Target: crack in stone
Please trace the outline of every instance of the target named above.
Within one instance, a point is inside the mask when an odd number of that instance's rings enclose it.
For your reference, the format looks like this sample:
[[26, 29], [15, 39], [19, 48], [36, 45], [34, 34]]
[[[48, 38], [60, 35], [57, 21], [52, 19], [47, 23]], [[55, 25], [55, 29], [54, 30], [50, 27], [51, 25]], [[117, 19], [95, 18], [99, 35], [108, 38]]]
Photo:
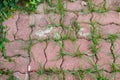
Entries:
[[113, 63], [115, 63], [116, 59], [115, 55], [114, 54], [114, 42], [111, 42], [110, 50], [113, 58]]
[[44, 50], [45, 60], [46, 58], [45, 64], [44, 62], [43, 68], [45, 71], [45, 67], [48, 61], [47, 56], [46, 50], [48, 46], [48, 41], [46, 39], [46, 46]]
[[16, 40], [16, 36], [18, 32], [18, 24], [20, 17], [20, 13], [18, 13], [18, 17], [16, 21], [16, 28], [17, 30], [15, 34], [14, 35], [14, 40]]

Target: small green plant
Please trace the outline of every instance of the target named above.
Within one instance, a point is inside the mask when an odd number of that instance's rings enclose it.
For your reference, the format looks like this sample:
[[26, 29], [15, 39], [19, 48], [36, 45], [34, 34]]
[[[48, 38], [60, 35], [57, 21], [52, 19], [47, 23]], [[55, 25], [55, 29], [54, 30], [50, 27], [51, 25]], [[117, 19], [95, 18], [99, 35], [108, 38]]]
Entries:
[[6, 42], [10, 42], [9, 41], [6, 37], [6, 35], [7, 31], [6, 33], [6, 27], [1, 25], [0, 26], [0, 50], [2, 54], [3, 57], [6, 58], [7, 58], [6, 52], [5, 45]]
[[92, 44], [90, 48], [93, 54], [97, 57], [97, 55], [96, 55], [98, 51], [99, 47], [98, 49], [97, 46], [99, 43], [99, 39], [101, 38], [101, 34], [98, 32], [97, 31], [95, 25], [97, 24], [94, 22], [89, 23], [91, 24], [91, 33], [90, 38], [92, 42]]
[[36, 73], [40, 75], [43, 75], [45, 72], [43, 68], [42, 64], [40, 64], [40, 68], [39, 69]]
[[96, 8], [96, 5], [91, 1], [93, 0], [88, 0], [88, 7], [90, 12], [96, 12], [100, 13], [107, 12], [108, 11], [106, 7], [106, 0], [104, 0], [104, 3], [102, 7]]
[[116, 11], [119, 12], [120, 12], [120, 7], [117, 7]]
[[1, 70], [0, 71], [0, 75], [8, 75], [8, 76], [7, 80], [20, 80], [14, 76], [12, 71], [8, 70], [5, 71]]
[[61, 18], [63, 18], [65, 14], [64, 6], [63, 5], [62, 0], [57, 0], [57, 4], [56, 9], [61, 16]]

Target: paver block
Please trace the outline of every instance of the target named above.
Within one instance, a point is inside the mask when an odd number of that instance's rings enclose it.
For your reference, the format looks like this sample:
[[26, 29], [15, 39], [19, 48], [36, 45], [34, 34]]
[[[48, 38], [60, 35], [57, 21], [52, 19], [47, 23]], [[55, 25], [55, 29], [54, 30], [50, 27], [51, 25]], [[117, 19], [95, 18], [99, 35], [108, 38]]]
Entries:
[[16, 57], [12, 58], [12, 60], [13, 61], [9, 62], [6, 60], [2, 58], [1, 58], [0, 62], [1, 66], [0, 64], [0, 69], [1, 69], [8, 70], [6, 69], [14, 71], [18, 71], [22, 73], [26, 73], [27, 71], [27, 66], [29, 62], [30, 61], [26, 58], [20, 57]]
[[27, 43], [27, 42], [21, 40], [17, 40], [12, 42], [6, 43], [5, 47], [6, 45], [6, 55], [8, 56], [12, 56], [10, 57], [15, 56], [22, 56], [27, 57], [28, 55], [28, 53], [26, 49], [28, 44]]
[[68, 12], [66, 12], [63, 20], [63, 24], [66, 26], [71, 26], [73, 23], [77, 18], [77, 17], [74, 13], [70, 12], [72, 13]]
[[6, 37], [11, 41], [15, 40], [14, 39], [14, 36], [17, 31], [17, 29], [16, 22], [18, 18], [18, 14], [17, 13], [15, 14], [7, 20], [4, 22], [3, 21], [3, 25], [8, 27], [8, 29]]
[[29, 16], [25, 14], [19, 14], [19, 18], [17, 22], [17, 30], [18, 30], [16, 34], [16, 39], [18, 39], [29, 40], [29, 35], [30, 37], [31, 30], [29, 22]]
[[99, 47], [100, 45], [99, 50], [97, 54], [98, 58], [98, 62], [97, 62], [99, 69], [103, 69], [109, 71], [111, 71], [111, 65], [113, 61], [112, 55], [110, 50], [111, 44], [105, 41], [101, 41], [99, 45]]
[[112, 34], [119, 34], [120, 30], [120, 27], [119, 26], [114, 24], [109, 24], [111, 25], [102, 26], [102, 33], [100, 33], [104, 36], [102, 37], [106, 37]]
[[46, 43], [44, 42], [42, 43], [36, 43], [36, 44], [32, 46], [31, 53], [32, 51], [31, 58], [30, 67], [30, 71], [37, 71], [40, 67], [41, 64], [43, 66], [44, 65], [46, 61], [45, 52], [44, 51], [46, 47]]
[[102, 14], [98, 13], [93, 13], [93, 17], [92, 21], [97, 22], [103, 25], [108, 24], [115, 23], [116, 24], [120, 24], [120, 17], [119, 13], [118, 13], [114, 11], [110, 11]]
[[48, 42], [48, 44], [46, 50], [45, 50], [47, 58], [47, 62], [45, 67], [46, 69], [53, 68], [60, 68], [61, 62], [62, 64], [62, 59], [57, 60], [58, 56], [59, 56], [60, 48], [58, 44], [52, 41], [53, 42]]
[[83, 8], [82, 7], [80, 3], [81, 0], [76, 0], [78, 1], [70, 2], [66, 2], [66, 4], [64, 6], [65, 9], [69, 11], [79, 11]]
[[92, 14], [91, 13], [87, 14], [79, 13], [78, 16], [77, 22], [82, 23], [90, 23], [90, 18], [91, 20]]
[[88, 24], [81, 23], [80, 26], [80, 28], [77, 35], [78, 35], [78, 38], [82, 38], [89, 39], [90, 38], [91, 30], [91, 26]]

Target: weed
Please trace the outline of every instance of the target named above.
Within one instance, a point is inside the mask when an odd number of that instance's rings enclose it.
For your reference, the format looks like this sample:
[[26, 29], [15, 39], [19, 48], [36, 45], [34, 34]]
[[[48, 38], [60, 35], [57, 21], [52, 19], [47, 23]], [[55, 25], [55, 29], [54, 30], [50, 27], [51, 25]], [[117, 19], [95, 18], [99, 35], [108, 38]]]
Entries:
[[91, 1], [93, 0], [88, 0], [88, 7], [90, 12], [96, 12], [100, 13], [107, 12], [108, 11], [106, 7], [106, 0], [104, 0], [104, 3], [102, 7], [99, 7], [97, 10], [96, 5]]
[[96, 23], [95, 22], [91, 22], [91, 34], [90, 38], [92, 42], [92, 44], [90, 48], [92, 49], [90, 50], [94, 53], [95, 57], [96, 55], [98, 51], [98, 50], [97, 46], [99, 42], [98, 42], [101, 37], [100, 33], [99, 35], [98, 33], [95, 26]]
[[65, 13], [64, 7], [62, 1], [63, 0], [57, 0], [57, 4], [56, 9], [58, 12], [59, 13], [60, 13], [62, 19], [64, 17]]
[[75, 32], [76, 36], [77, 35], [79, 31], [81, 26], [80, 25], [78, 22], [74, 22], [73, 24]]
[[8, 76], [7, 80], [20, 80], [14, 76], [12, 71], [8, 70], [5, 71], [1, 70], [0, 69], [0, 74], [3, 75], [8, 75]]
[[113, 72], [120, 72], [120, 68], [119, 67], [120, 65], [115, 63], [112, 63], [111, 67]]
[[42, 64], [40, 64], [40, 68], [39, 69], [36, 73], [40, 75], [44, 74], [45, 71], [44, 70]]
[[108, 35], [108, 38], [106, 38], [112, 42], [114, 42], [118, 39], [118, 35], [116, 34], [112, 34]]
[[6, 33], [7, 33], [5, 29], [6, 29], [6, 27], [1, 25], [0, 25], [0, 50], [2, 54], [3, 57], [6, 58], [7, 58], [6, 54], [5, 43], [8, 42], [10, 41], [6, 38]]
[[116, 11], [119, 12], [120, 12], [120, 7], [117, 7]]

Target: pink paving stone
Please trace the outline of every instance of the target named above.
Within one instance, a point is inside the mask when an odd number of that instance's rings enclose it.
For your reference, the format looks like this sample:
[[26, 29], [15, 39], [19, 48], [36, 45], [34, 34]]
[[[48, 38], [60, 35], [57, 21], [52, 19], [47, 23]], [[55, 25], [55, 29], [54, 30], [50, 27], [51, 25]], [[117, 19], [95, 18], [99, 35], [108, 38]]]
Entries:
[[74, 76], [71, 74], [70, 73], [66, 73], [65, 76], [65, 80], [76, 80], [75, 76]]
[[93, 75], [94, 74], [85, 74], [83, 80], [96, 80]]
[[8, 61], [2, 58], [1, 58], [0, 62], [1, 66], [0, 64], [0, 69], [4, 69], [7, 70], [8, 69], [14, 71], [18, 71], [24, 73], [28, 72], [27, 71], [27, 66], [29, 62], [27, 58], [20, 57], [11, 58], [14, 60], [12, 62], [8, 62]]
[[115, 79], [112, 80], [120, 80], [120, 73], [118, 72], [117, 74], [116, 72]]
[[91, 13], [87, 14], [79, 13], [78, 16], [77, 22], [82, 23], [90, 23], [90, 20], [92, 16]]
[[106, 7], [110, 10], [116, 10], [116, 8], [120, 6], [120, 1], [118, 0], [106, 0]]
[[60, 64], [62, 63], [62, 59], [57, 60], [57, 58], [59, 54], [60, 49], [59, 45], [56, 44], [58, 43], [56, 43], [52, 41], [53, 42], [49, 42], [47, 48], [45, 52], [46, 52], [47, 58], [47, 62], [45, 67], [46, 69], [53, 68], [60, 68]]
[[30, 70], [31, 71], [35, 71], [39, 69], [41, 64], [43, 66], [45, 64], [46, 60], [44, 50], [46, 46], [46, 45], [45, 41], [44, 43], [36, 43], [36, 44], [32, 46], [31, 53], [32, 51], [31, 57]]
[[73, 53], [75, 50], [75, 45], [72, 41], [68, 40], [67, 40], [65, 41], [64, 42], [64, 51], [67, 52]]
[[35, 20], [35, 25], [39, 27], [43, 27], [41, 28], [45, 27], [50, 24], [50, 22], [48, 16], [49, 15], [41, 14], [34, 14]]
[[28, 43], [20, 40], [18, 40], [8, 43], [6, 43], [5, 47], [6, 45], [6, 52], [7, 56], [15, 56], [19, 55], [22, 56], [27, 57], [28, 55], [26, 48], [28, 44], [26, 44]]
[[89, 24], [81, 23], [80, 26], [80, 30], [78, 32], [78, 38], [84, 38], [89, 39], [90, 33], [91, 32], [90, 25]]
[[[116, 42], [114, 44], [114, 53], [116, 57], [116, 65], [117, 63], [120, 67], [120, 40], [116, 40]], [[120, 68], [119, 67], [119, 69], [120, 69]]]
[[[79, 69], [81, 67], [85, 69], [90, 67], [91, 65], [89, 63], [90, 57], [84, 56], [80, 57], [82, 58], [68, 56], [64, 56], [64, 61], [62, 67], [63, 69], [68, 70], [66, 69], [71, 70], [73, 70], [75, 67], [75, 69]], [[75, 50], [75, 47], [79, 47], [79, 50], [82, 52], [88, 52], [88, 48], [89, 46], [88, 45], [90, 44], [89, 41], [82, 39], [80, 39], [76, 41], [76, 44], [72, 43], [70, 40], [64, 41], [64, 48], [65, 52], [70, 52], [70, 54], [74, 54]]]
[[118, 12], [112, 11], [107, 12], [102, 14], [100, 13], [93, 13], [94, 16], [93, 17], [92, 21], [97, 22], [104, 25], [107, 24], [113, 23], [118, 24], [120, 24], [120, 14]]
[[108, 25], [102, 26], [102, 33], [103, 37], [108, 36], [110, 34], [115, 34], [120, 32], [120, 26], [113, 24]]
[[105, 41], [101, 41], [99, 45], [100, 47], [100, 49], [97, 55], [98, 57], [98, 62], [97, 63], [100, 69], [104, 69], [108, 71], [111, 71], [111, 65], [113, 61], [112, 55], [110, 49], [111, 44]]
[[97, 7], [97, 5], [101, 5], [101, 3], [104, 3], [104, 0], [92, 0], [92, 4], [93, 2]]
[[8, 31], [6, 37], [11, 41], [15, 40], [14, 39], [14, 35], [17, 31], [16, 24], [16, 22], [18, 18], [18, 14], [17, 13], [15, 14], [7, 20], [4, 22], [3, 21], [3, 25], [8, 27], [9, 30]]
[[88, 61], [90, 61], [90, 57], [84, 56], [83, 56], [80, 58], [76, 57], [64, 56], [64, 61], [62, 65], [62, 67], [64, 70], [68, 70], [79, 69], [81, 67], [84, 69], [90, 68], [91, 66], [90, 62]]
[[66, 4], [64, 6], [65, 9], [69, 11], [79, 11], [83, 8], [82, 7], [80, 3], [80, 0], [77, 0], [73, 2], [66, 2]]
[[52, 12], [48, 14], [48, 16], [50, 20], [51, 23], [54, 24], [58, 24], [56, 25], [60, 24], [60, 20], [61, 16], [58, 14], [52, 13]]
[[[51, 28], [40, 29], [39, 27], [36, 27], [31, 36], [34, 39], [40, 40], [41, 39], [45, 40], [46, 39], [50, 38], [50, 39], [54, 39], [54, 35], [57, 33], [60, 34], [62, 32], [62, 28], [61, 27], [51, 27]], [[50, 31], [46, 33], [46, 31]], [[41, 34], [41, 33], [44, 33], [44, 34]], [[45, 33], [44, 33], [45, 32]]]
[[63, 20], [63, 24], [66, 26], [71, 26], [76, 19], [77, 17], [74, 13], [66, 12], [66, 13]]
[[17, 72], [13, 73], [14, 76], [20, 80], [25, 80], [26, 76], [27, 78], [26, 74], [18, 73], [20, 72]]
[[45, 4], [41, 4], [39, 5], [38, 6], [36, 12], [39, 13], [44, 13], [44, 10]]
[[18, 31], [16, 35], [16, 39], [18, 39], [29, 40], [29, 36], [31, 32], [31, 29], [29, 23], [29, 16], [25, 14], [19, 14], [19, 18], [17, 22]]
[[82, 52], [87, 53], [85, 54], [90, 54], [90, 50], [89, 49], [91, 45], [91, 42], [87, 40], [83, 39], [78, 39], [76, 42], [77, 46], [79, 46], [79, 50]]
[[40, 75], [39, 76], [36, 72], [32, 72], [31, 74], [30, 72], [30, 79], [33, 80], [47, 80], [47, 75], [46, 74]]
[[64, 41], [64, 51], [67, 52], [74, 53], [77, 48], [79, 47], [79, 49], [81, 52], [85, 52], [84, 53], [89, 55], [90, 53], [89, 46], [90, 48], [91, 42], [90, 41], [83, 39], [77, 39], [75, 43], [69, 40]]

